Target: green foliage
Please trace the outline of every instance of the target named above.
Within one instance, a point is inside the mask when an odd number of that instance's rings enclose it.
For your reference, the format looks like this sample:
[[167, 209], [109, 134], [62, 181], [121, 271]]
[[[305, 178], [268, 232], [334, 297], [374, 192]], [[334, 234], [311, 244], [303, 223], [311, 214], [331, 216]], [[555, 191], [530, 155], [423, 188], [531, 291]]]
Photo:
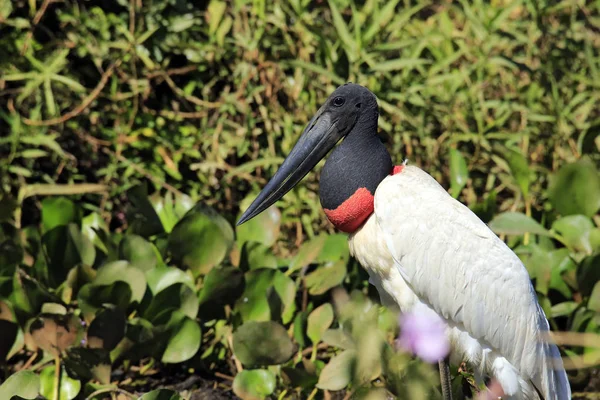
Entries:
[[[165, 383], [162, 374], [184, 381], [176, 372], [212, 377], [244, 399], [324, 397], [323, 390], [345, 390], [359, 397], [394, 395], [409, 399], [438, 398], [436, 369], [393, 349], [398, 326], [393, 312], [381, 308], [364, 272], [349, 255], [346, 234], [335, 234], [321, 211], [317, 193], [318, 168], [279, 203], [245, 225], [232, 225], [279, 165], [318, 106], [336, 86], [350, 80], [368, 86], [380, 98], [380, 132], [397, 165], [405, 159], [430, 173], [504, 238], [525, 263], [552, 328], [572, 334], [600, 334], [600, 113], [598, 3], [470, 2], [351, 1], [158, 1], [54, 2], [0, 1], [0, 102], [0, 166], [0, 361], [7, 378], [0, 388], [0, 398], [45, 396], [49, 398], [98, 398], [117, 389], [146, 394], [141, 399], [180, 399], [178, 391], [156, 388]], [[600, 366], [600, 348], [585, 336], [557, 336], [577, 373], [572, 380], [577, 391], [594, 391], [592, 368]], [[454, 387], [468, 388], [469, 373], [455, 373]]]

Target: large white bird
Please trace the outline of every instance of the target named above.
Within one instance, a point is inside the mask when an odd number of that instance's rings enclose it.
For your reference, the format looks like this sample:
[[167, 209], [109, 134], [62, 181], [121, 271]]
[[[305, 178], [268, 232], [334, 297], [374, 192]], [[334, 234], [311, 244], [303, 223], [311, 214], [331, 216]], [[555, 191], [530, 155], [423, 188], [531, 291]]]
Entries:
[[396, 303], [402, 311], [434, 312], [444, 320], [452, 349], [450, 359], [455, 363], [465, 361], [474, 368], [477, 376], [489, 375], [499, 382], [507, 398], [520, 399], [568, 400], [572, 396], [558, 348], [548, 338], [549, 326], [523, 263], [481, 220], [464, 205], [453, 198], [429, 175], [417, 167], [403, 165], [394, 167], [389, 154], [377, 135], [378, 108], [376, 96], [366, 88], [355, 84], [346, 84], [336, 89], [312, 119], [285, 161], [238, 222], [243, 223], [268, 208], [290, 190], [332, 149], [321, 174], [319, 191], [321, 203], [328, 218], [338, 229], [349, 233], [350, 252], [368, 272], [384, 303]]

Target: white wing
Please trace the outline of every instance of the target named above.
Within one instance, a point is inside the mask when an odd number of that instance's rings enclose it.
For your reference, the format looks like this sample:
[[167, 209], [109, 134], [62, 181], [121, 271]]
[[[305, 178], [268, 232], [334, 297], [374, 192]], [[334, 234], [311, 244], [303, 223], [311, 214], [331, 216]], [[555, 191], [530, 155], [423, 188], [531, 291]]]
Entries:
[[570, 390], [558, 349], [542, 339], [550, 327], [540, 306], [526, 270], [519, 258], [473, 213], [465, 206], [451, 197], [431, 176], [416, 167], [406, 166], [401, 173], [386, 178], [377, 189], [375, 197], [375, 216], [400, 273], [419, 298], [446, 319], [467, 332], [481, 343], [502, 355], [525, 377], [529, 378], [546, 399], [570, 399]]

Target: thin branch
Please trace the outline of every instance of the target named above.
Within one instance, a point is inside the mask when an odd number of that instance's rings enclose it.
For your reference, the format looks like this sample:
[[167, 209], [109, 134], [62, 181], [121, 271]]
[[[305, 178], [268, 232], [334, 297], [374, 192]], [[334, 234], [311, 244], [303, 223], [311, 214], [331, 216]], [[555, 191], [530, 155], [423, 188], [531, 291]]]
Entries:
[[23, 117], [23, 121], [28, 125], [33, 126], [48, 126], [61, 124], [78, 115], [82, 112], [97, 98], [112, 75], [116, 67], [117, 67], [121, 64], [121, 60], [114, 61], [104, 73], [95, 89], [85, 98], [81, 104], [71, 111], [60, 117], [47, 120], [36, 121]]

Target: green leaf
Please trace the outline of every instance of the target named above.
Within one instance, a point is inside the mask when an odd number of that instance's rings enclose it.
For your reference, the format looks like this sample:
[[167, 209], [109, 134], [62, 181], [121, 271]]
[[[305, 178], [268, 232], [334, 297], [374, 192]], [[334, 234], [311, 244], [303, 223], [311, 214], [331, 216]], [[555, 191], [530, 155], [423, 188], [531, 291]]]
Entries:
[[430, 64], [432, 62], [426, 59], [412, 58], [414, 59], [406, 58], [398, 58], [400, 59], [385, 60], [387, 61], [380, 62], [372, 66], [372, 71], [389, 72], [387, 71], [409, 70], [422, 65]]
[[462, 190], [466, 184], [469, 176], [466, 162], [460, 151], [455, 149], [450, 149], [450, 162], [449, 160], [450, 168], [451, 190], [453, 198], [457, 198]]
[[243, 400], [260, 400], [272, 394], [275, 389], [276, 381], [275, 377], [271, 371], [259, 369], [257, 370], [244, 370], [239, 372], [235, 377], [233, 383], [233, 392]]
[[39, 275], [44, 277], [49, 283], [51, 287], [56, 287], [65, 280], [69, 270], [79, 264], [82, 263], [89, 266], [93, 266], [96, 256], [96, 252], [94, 246], [86, 236], [82, 234], [78, 226], [72, 222], [67, 225], [63, 225], [57, 226], [43, 235], [42, 240], [49, 262], [46, 269], [37, 264], [35, 269], [39, 269]]
[[345, 234], [334, 234], [332, 235], [328, 235], [320, 253], [316, 260], [318, 263], [327, 262], [335, 262], [341, 259], [346, 261], [350, 259], [348, 244], [348, 236]]
[[170, 233], [179, 220], [191, 209], [193, 208], [194, 204], [191, 198], [184, 194], [175, 194], [168, 192], [162, 197], [159, 192], [155, 192], [149, 199], [164, 228], [165, 232]]
[[126, 235], [121, 241], [119, 245], [119, 253], [121, 258], [129, 261], [131, 265], [140, 269], [143, 271], [149, 271], [156, 267], [158, 261], [156, 255], [153, 245], [142, 237], [137, 235]]
[[598, 281], [594, 286], [590, 295], [590, 298], [588, 304], [588, 309], [589, 309], [593, 311], [600, 312], [600, 281]]
[[585, 253], [589, 255], [594, 251], [590, 239], [590, 235], [594, 227], [593, 222], [588, 218], [582, 215], [568, 215], [570, 216], [563, 217], [555, 221], [552, 226], [552, 229], [560, 234], [566, 244], [571, 250]]
[[273, 321], [265, 321], [261, 322], [253, 321], [245, 323], [239, 327], [233, 336], [233, 348], [236, 358], [243, 364], [247, 366], [283, 364], [292, 357], [294, 350], [294, 346], [283, 326]]
[[185, 400], [178, 393], [172, 390], [166, 389], [156, 389], [141, 396], [138, 400]]
[[148, 237], [165, 232], [165, 230], [158, 215], [149, 199], [145, 185], [139, 185], [132, 188], [127, 191], [127, 197], [132, 205], [131, 216], [128, 216], [129, 228], [128, 233], [138, 234], [144, 237]]
[[557, 304], [553, 305], [551, 310], [552, 310], [551, 314], [552, 318], [554, 318], [571, 315], [580, 305], [576, 302], [571, 301], [567, 301]]
[[295, 300], [297, 289], [294, 281], [282, 273], [278, 271], [273, 278], [273, 286], [283, 306], [281, 312], [282, 322], [285, 324], [289, 323], [293, 318], [296, 310], [296, 305]]
[[347, 53], [349, 60], [354, 60], [357, 58], [357, 54], [358, 46], [355, 42], [343, 18], [334, 1], [329, 0], [329, 4], [333, 21], [334, 26], [337, 32], [338, 37], [342, 42]]
[[176, 225], [169, 236], [168, 243], [168, 249], [171, 253], [175, 262], [191, 270], [195, 276], [206, 274], [215, 266], [222, 262], [233, 244], [233, 230], [226, 220], [211, 209], [199, 204], [189, 211]]
[[551, 234], [541, 225], [530, 217], [518, 212], [505, 212], [495, 217], [489, 224], [489, 226], [496, 234], [521, 235], [528, 233], [532, 233], [538, 235], [551, 236]]
[[356, 346], [353, 339], [351, 335], [343, 329], [339, 328], [340, 329], [328, 329], [321, 335], [321, 340], [331, 346], [334, 346], [344, 350], [351, 349], [355, 349]]
[[231, 267], [225, 267], [223, 268], [214, 268], [206, 275], [202, 289], [199, 295], [199, 299], [200, 305], [209, 302], [218, 304], [225, 301], [232, 302], [240, 296], [242, 292], [244, 283], [244, 274], [239, 268]]
[[270, 306], [268, 301], [269, 291], [272, 286], [275, 275], [278, 271], [271, 269], [260, 269], [248, 271], [244, 276], [245, 282], [245, 288], [243, 293], [236, 303], [234, 308], [241, 316], [244, 322], [252, 320], [259, 321], [266, 321], [271, 319], [271, 313]]
[[297, 270], [309, 265], [315, 261], [323, 249], [327, 239], [327, 235], [320, 235], [315, 237], [310, 240], [303, 243], [298, 252], [289, 265], [287, 273], [288, 275]]
[[307, 335], [315, 346], [317, 345], [325, 331], [327, 331], [333, 322], [334, 317], [333, 308], [330, 303], [324, 303], [309, 314], [307, 324]]
[[180, 320], [173, 329], [173, 332], [170, 337], [162, 357], [162, 362], [167, 363], [180, 363], [190, 359], [199, 351], [201, 340], [201, 329], [197, 322], [182, 313], [176, 312], [180, 314]]
[[577, 271], [577, 280], [578, 288], [582, 295], [585, 296], [590, 295], [596, 282], [600, 281], [600, 254], [594, 254], [596, 255], [585, 257], [580, 264]]
[[[72, 400], [77, 396], [81, 389], [81, 381], [70, 378], [64, 370], [61, 371], [59, 395], [59, 400]], [[40, 375], [40, 380], [41, 384], [40, 393], [48, 399], [54, 399], [55, 377], [55, 366], [51, 365], [43, 369]]]
[[0, 387], [0, 398], [5, 399], [10, 399], [14, 396], [18, 396], [25, 399], [35, 399], [40, 391], [40, 377], [32, 371], [20, 371], [10, 376], [4, 381]]
[[328, 291], [328, 290], [341, 284], [346, 276], [347, 269], [345, 260], [341, 260], [331, 263], [331, 262], [319, 267], [305, 277], [305, 281], [306, 285], [309, 289], [309, 293], [312, 295], [319, 295]]
[[510, 148], [504, 152], [504, 156], [510, 168], [512, 175], [524, 198], [527, 198], [529, 193], [529, 185], [531, 172], [527, 160], [523, 154], [518, 150]]
[[554, 208], [563, 215], [569, 215], [580, 214], [589, 217], [593, 216], [600, 208], [600, 176], [593, 161], [587, 158], [583, 158], [575, 163], [565, 165], [552, 177], [549, 192], [549, 198]]
[[332, 358], [321, 372], [317, 385], [318, 389], [336, 391], [344, 389], [350, 382], [352, 378], [352, 368], [356, 358], [356, 350], [346, 350]]
[[167, 288], [178, 283], [184, 284], [191, 289], [196, 290], [193, 278], [178, 268], [172, 267], [160, 266], [146, 273], [146, 278], [150, 289], [154, 295], [155, 295]]
[[[249, 221], [236, 227], [237, 242], [240, 247], [246, 242], [257, 242], [262, 244], [265, 246], [270, 247], [275, 243], [279, 236], [281, 220], [281, 214], [279, 210], [276, 206], [272, 206]], [[245, 204], [251, 198], [248, 198], [241, 204], [245, 206]]]
[[278, 265], [277, 260], [272, 251], [271, 248], [257, 242], [245, 242], [243, 245], [242, 250], [240, 266], [243, 270], [247, 270], [265, 268], [270, 268], [277, 269]]
[[47, 197], [42, 202], [42, 225], [45, 233], [58, 226], [65, 225], [70, 223], [81, 224], [81, 210], [69, 199], [65, 197]]

